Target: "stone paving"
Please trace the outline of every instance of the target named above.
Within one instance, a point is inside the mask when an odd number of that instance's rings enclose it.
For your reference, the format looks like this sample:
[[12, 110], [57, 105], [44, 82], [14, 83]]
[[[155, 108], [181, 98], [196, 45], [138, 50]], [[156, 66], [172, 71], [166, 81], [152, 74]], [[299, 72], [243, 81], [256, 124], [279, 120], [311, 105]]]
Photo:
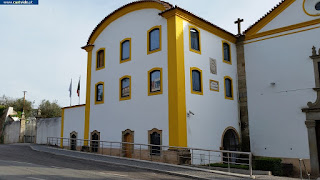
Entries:
[[[56, 148], [43, 145], [32, 144], [30, 145], [33, 150], [50, 153], [58, 155], [66, 156], [70, 157], [83, 159], [96, 161], [115, 164], [120, 165], [130, 166], [130, 167], [146, 169], [160, 172], [164, 172], [169, 174], [182, 176], [197, 179], [222, 179], [220, 180], [229, 179], [235, 180], [242, 179], [251, 179], [247, 176], [238, 174], [228, 175], [228, 173], [223, 172], [219, 172], [205, 169], [195, 168], [183, 166], [175, 165], [160, 163], [146, 161], [126, 158], [120, 157], [116, 157], [104, 155], [90, 153], [75, 151], [68, 150]], [[294, 179], [292, 178], [280, 177], [272, 176], [260, 175], [256, 177], [255, 175], [256, 179], [267, 180], [275, 180]]]

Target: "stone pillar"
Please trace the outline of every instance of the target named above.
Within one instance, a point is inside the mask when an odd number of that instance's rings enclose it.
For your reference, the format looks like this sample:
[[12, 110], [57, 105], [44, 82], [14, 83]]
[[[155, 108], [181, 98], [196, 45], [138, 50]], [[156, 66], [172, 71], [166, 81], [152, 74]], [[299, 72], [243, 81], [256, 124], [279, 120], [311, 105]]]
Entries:
[[250, 152], [250, 142], [249, 125], [248, 116], [247, 95], [246, 76], [245, 65], [244, 44], [244, 40], [245, 36], [241, 35], [238, 39], [236, 44], [237, 50], [237, 62], [238, 82], [239, 102], [240, 116], [240, 120], [241, 126], [240, 124], [241, 130], [241, 150], [244, 151]]
[[317, 143], [316, 128], [315, 130], [316, 125], [316, 121], [314, 120], [307, 120], [306, 122], [305, 120], [306, 127], [307, 125], [308, 135], [309, 147], [310, 157], [311, 171], [311, 175], [314, 179], [315, 178], [319, 176], [319, 169], [318, 154]]
[[25, 125], [26, 121], [25, 116], [23, 111], [22, 114], [22, 118], [20, 120], [20, 130], [19, 141], [20, 143], [24, 143], [25, 128], [26, 126]]

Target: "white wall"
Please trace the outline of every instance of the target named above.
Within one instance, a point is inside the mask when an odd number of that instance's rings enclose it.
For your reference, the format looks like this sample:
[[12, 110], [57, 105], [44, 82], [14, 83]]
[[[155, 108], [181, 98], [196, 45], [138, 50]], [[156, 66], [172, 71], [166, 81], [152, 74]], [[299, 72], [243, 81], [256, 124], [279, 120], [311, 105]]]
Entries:
[[[110, 24], [99, 36], [95, 42], [94, 41], [92, 68], [90, 114], [90, 132], [96, 130], [101, 132], [101, 140], [122, 141], [122, 130], [131, 129], [134, 133], [134, 143], [148, 143], [148, 131], [155, 127], [162, 131], [162, 145], [168, 145], [168, 113], [167, 52], [167, 20], [159, 15], [160, 11], [155, 9], [143, 9], [126, 14]], [[158, 67], [162, 68], [163, 84], [163, 94], [160, 95], [148, 96], [148, 76], [147, 72], [154, 67]], [[147, 32], [152, 26], [161, 25], [162, 29], [162, 51], [147, 55]], [[125, 75], [131, 75], [131, 100], [119, 101], [119, 79]], [[119, 64], [120, 42], [125, 38], [131, 38], [131, 61]], [[97, 71], [95, 70], [96, 64], [96, 51], [103, 46], [106, 51], [106, 60], [104, 69]], [[105, 85], [104, 90], [104, 104], [95, 105], [95, 84], [100, 81], [103, 81]]]
[[[66, 138], [70, 138], [70, 133], [74, 131], [78, 133], [78, 139], [83, 139], [84, 135], [84, 130], [85, 112], [85, 106], [77, 106], [75, 107], [69, 108], [65, 108], [64, 111], [64, 130], [63, 137]], [[59, 136], [60, 138], [60, 133]]]
[[56, 117], [58, 118], [49, 118], [37, 119], [37, 130], [36, 143], [39, 144], [46, 144], [47, 142], [47, 137], [60, 137], [61, 127], [61, 117]]
[[[223, 62], [222, 47], [222, 39], [200, 28], [201, 44], [200, 43], [201, 51], [201, 55], [190, 51], [189, 48], [189, 23], [184, 20], [184, 43], [185, 73], [186, 95], [186, 109], [191, 111], [196, 115], [191, 115], [187, 120], [188, 147], [193, 147], [211, 149], [218, 149], [222, 146], [221, 143], [222, 135], [225, 129], [230, 126], [234, 127], [239, 132], [239, 112], [238, 108], [237, 63], [236, 49], [235, 45], [230, 42], [231, 48], [232, 65]], [[203, 95], [191, 94], [190, 75], [190, 67], [196, 67], [202, 69], [203, 83]], [[233, 92], [234, 100], [225, 99], [224, 88], [224, 76], [230, 76], [233, 80]], [[211, 74], [210, 69], [209, 57], [210, 58], [216, 59], [217, 65], [217, 75]], [[209, 79], [219, 81], [219, 92], [211, 91], [209, 85]]]
[[[254, 155], [261, 156], [296, 158], [309, 158], [309, 153], [307, 131], [305, 124], [306, 119], [305, 114], [301, 112], [301, 108], [306, 107], [308, 101], [315, 101], [316, 97], [316, 92], [311, 89], [315, 87], [313, 63], [310, 58], [312, 46], [320, 47], [320, 43], [319, 39], [320, 29], [312, 30], [262, 41], [248, 44], [245, 45], [245, 53], [248, 95], [249, 122], [250, 126], [251, 149]], [[271, 86], [272, 81], [276, 83], [275, 86]]]
[[20, 128], [20, 121], [13, 121], [13, 122], [6, 124], [5, 127], [3, 137], [4, 135], [4, 144], [17, 143], [19, 142]]

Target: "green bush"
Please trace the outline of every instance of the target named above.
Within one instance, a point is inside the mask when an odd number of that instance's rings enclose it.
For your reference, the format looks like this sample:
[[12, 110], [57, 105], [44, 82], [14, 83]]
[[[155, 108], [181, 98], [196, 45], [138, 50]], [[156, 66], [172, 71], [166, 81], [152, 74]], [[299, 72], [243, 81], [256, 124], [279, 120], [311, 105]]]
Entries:
[[282, 168], [282, 163], [281, 165], [282, 160], [279, 158], [261, 157], [257, 157], [254, 159], [253, 168], [257, 170], [271, 171], [273, 175], [279, 176], [283, 175]]
[[[230, 168], [240, 169], [244, 169], [248, 170], [249, 168], [249, 166], [243, 165], [230, 164]], [[210, 164], [210, 166], [215, 167], [217, 167], [228, 168], [228, 164], [220, 163], [214, 163]]]

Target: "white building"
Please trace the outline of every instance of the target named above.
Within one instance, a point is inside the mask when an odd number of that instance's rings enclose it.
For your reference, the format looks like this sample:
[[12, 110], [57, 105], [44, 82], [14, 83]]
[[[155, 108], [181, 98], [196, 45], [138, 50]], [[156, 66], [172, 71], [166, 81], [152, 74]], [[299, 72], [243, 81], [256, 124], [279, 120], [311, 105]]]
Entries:
[[[102, 20], [93, 31], [87, 43], [83, 48], [88, 52], [87, 89], [86, 105], [64, 108], [63, 112], [61, 138], [77, 134], [77, 138], [116, 141], [127, 141], [137, 143], [216, 149], [240, 150], [241, 141], [245, 149], [250, 148], [255, 156], [280, 157], [286, 162], [297, 163], [299, 158], [311, 160], [312, 175], [319, 176], [319, 163], [318, 159], [319, 149], [312, 144], [319, 142], [320, 128], [316, 132], [315, 127], [320, 127], [320, 116], [317, 114], [308, 119], [308, 112], [317, 110], [315, 105], [303, 110], [307, 113], [307, 120], [302, 109], [307, 107], [307, 102], [316, 100], [318, 94], [312, 89], [319, 86], [318, 56], [311, 51], [312, 46], [320, 47], [320, 16], [320, 0], [283, 0], [280, 4], [241, 35], [234, 35], [200, 18], [185, 10], [161, 1], [137, 1], [121, 7]], [[160, 79], [160, 90], [152, 88], [154, 83]], [[314, 60], [308, 57], [312, 55]]]

